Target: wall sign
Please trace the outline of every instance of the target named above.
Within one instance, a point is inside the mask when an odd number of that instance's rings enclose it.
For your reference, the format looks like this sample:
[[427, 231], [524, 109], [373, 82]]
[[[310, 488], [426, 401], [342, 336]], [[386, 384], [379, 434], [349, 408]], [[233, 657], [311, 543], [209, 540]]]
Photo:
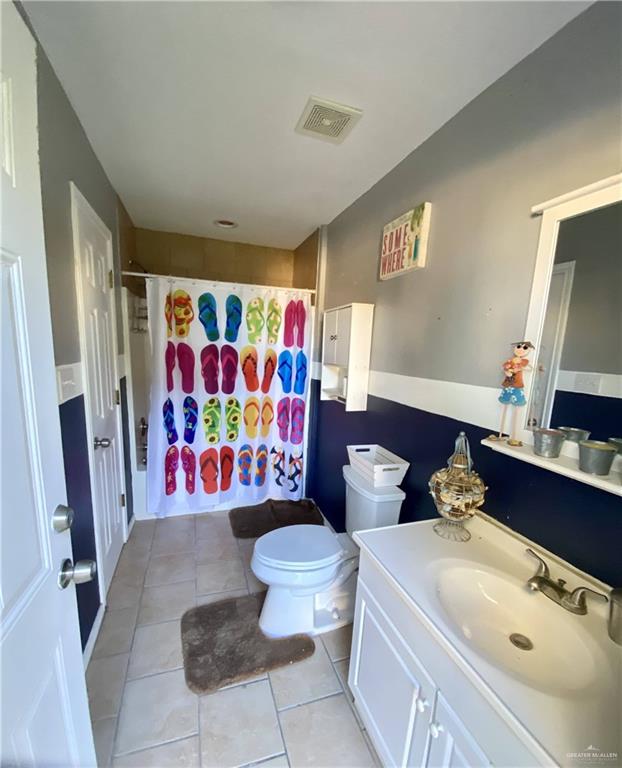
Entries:
[[425, 267], [428, 237], [431, 212], [431, 204], [426, 202], [403, 214], [384, 226], [380, 255], [380, 279], [384, 280], [397, 276], [413, 269]]

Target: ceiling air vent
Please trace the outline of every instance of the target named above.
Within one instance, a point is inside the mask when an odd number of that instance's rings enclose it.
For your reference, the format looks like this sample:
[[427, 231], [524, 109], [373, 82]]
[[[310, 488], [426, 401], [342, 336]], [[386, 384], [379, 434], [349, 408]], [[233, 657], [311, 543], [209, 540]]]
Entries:
[[341, 143], [349, 133], [362, 115], [362, 110], [311, 96], [296, 127], [296, 132], [335, 143]]

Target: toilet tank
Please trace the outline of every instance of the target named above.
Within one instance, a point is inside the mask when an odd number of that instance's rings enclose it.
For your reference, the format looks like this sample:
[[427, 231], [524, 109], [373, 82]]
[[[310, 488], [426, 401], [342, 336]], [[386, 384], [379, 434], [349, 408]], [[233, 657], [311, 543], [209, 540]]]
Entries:
[[406, 494], [396, 486], [375, 487], [359, 474], [351, 466], [347, 465], [343, 467], [343, 474], [346, 484], [346, 530], [350, 534], [356, 531], [394, 525], [398, 523], [402, 503]]

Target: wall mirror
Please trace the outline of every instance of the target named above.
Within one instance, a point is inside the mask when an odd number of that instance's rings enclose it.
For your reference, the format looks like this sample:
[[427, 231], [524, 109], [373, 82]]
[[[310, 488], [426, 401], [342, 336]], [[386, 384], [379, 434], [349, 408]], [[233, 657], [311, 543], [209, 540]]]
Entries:
[[536, 427], [576, 427], [590, 432], [592, 438], [599, 440], [622, 436], [622, 176], [619, 175], [535, 207], [532, 212], [543, 216], [534, 283], [525, 338], [534, 340], [535, 346], [525, 427], [527, 432]]

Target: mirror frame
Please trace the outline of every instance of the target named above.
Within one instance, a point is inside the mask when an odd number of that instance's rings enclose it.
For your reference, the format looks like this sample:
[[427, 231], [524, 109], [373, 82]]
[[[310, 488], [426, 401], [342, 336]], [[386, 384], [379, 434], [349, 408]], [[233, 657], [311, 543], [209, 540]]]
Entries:
[[[531, 293], [524, 337], [534, 343], [533, 357], [534, 370], [539, 358], [541, 339], [544, 324], [560, 226], [563, 221], [602, 207], [622, 201], [622, 172], [534, 206], [530, 211], [533, 216], [541, 215], [542, 219]], [[526, 382], [525, 391], [527, 406], [519, 439], [526, 445], [533, 445], [532, 429], [528, 425], [534, 377], [533, 370]], [[565, 441], [563, 453], [567, 455], [578, 455], [578, 446]]]

